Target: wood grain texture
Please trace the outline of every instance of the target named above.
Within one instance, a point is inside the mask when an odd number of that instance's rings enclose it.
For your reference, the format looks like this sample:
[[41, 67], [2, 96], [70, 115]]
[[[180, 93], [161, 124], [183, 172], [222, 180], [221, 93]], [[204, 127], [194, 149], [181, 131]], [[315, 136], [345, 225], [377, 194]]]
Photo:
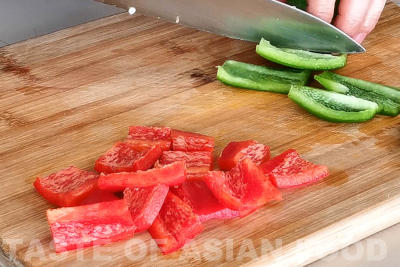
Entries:
[[[232, 88], [215, 81], [216, 67], [228, 58], [259, 64], [269, 64], [255, 53], [255, 44], [226, 38], [166, 23], [138, 15], [133, 17], [123, 14], [100, 20], [6, 47], [0, 49], [0, 182], [0, 233], [2, 250], [19, 262], [28, 266], [44, 266], [49, 265], [106, 266], [112, 261], [115, 266], [137, 265], [162, 266], [184, 264], [212, 266], [219, 264], [229, 266], [267, 264], [299, 265], [308, 263], [400, 221], [399, 207], [400, 199], [400, 119], [381, 116], [363, 124], [335, 124], [322, 121], [306, 113], [283, 95]], [[331, 175], [322, 182], [300, 189], [283, 191], [285, 201], [271, 204], [244, 219], [208, 222], [205, 231], [183, 250], [168, 256], [161, 256], [155, 244], [147, 233], [139, 234], [132, 240], [86, 250], [56, 255], [51, 248], [51, 237], [45, 215], [45, 210], [52, 207], [35, 192], [32, 183], [36, 176], [42, 176], [71, 165], [90, 170], [98, 156], [114, 143], [127, 135], [128, 126], [135, 125], [165, 125], [175, 128], [216, 136], [216, 156], [229, 141], [251, 139], [270, 145], [274, 156], [289, 148], [295, 148], [309, 160], [329, 166]], [[392, 4], [388, 4], [378, 26], [365, 43], [368, 53], [350, 56], [348, 65], [337, 73], [400, 87], [400, 11]], [[300, 241], [312, 245], [299, 246]]]

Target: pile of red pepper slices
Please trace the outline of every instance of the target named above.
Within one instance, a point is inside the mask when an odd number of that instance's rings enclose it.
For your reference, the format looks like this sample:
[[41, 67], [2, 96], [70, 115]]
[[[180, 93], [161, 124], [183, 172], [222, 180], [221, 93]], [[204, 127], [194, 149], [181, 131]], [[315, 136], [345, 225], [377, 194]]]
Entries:
[[[161, 127], [131, 126], [127, 139], [114, 145], [97, 160], [94, 168], [99, 174], [79, 169], [73, 166], [44, 177], [35, 179], [34, 187], [45, 199], [60, 208], [47, 210], [47, 217], [53, 237], [56, 253], [74, 249], [103, 244], [130, 238], [136, 233], [147, 230], [155, 240], [164, 254], [178, 250], [202, 231], [204, 222], [211, 219], [227, 219], [246, 216], [271, 201], [282, 200], [281, 194], [278, 188], [296, 187], [318, 181], [328, 175], [328, 167], [316, 165], [301, 158], [295, 150], [290, 149], [271, 159], [269, 147], [252, 140], [229, 143], [222, 152], [218, 159], [219, 170], [212, 171], [212, 153], [214, 149], [214, 139], [208, 136]], [[117, 197], [116, 192], [122, 192], [122, 198]]]

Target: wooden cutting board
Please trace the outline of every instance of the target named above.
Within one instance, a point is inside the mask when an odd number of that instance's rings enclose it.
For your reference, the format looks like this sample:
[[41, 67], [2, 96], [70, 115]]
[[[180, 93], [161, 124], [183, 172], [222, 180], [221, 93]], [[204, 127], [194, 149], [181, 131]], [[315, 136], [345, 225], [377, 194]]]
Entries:
[[[306, 264], [400, 221], [400, 117], [395, 118], [379, 116], [369, 122], [358, 124], [335, 124], [322, 121], [305, 112], [283, 95], [239, 89], [226, 86], [215, 80], [216, 67], [228, 58], [259, 64], [268, 64], [255, 53], [255, 44], [226, 38], [137, 15], [120, 14], [0, 49], [0, 161], [1, 165], [0, 212], [1, 249], [15, 262], [31, 266], [55, 265], [100, 266], [112, 264], [116, 266], [137, 265], [157, 266], [182, 265], [213, 265], [220, 264], [225, 266], [271, 264], [286, 266]], [[329, 166], [331, 175], [322, 182], [300, 189], [283, 191], [284, 201], [269, 205], [243, 219], [208, 222], [205, 231], [183, 250], [168, 256], [162, 256], [148, 234], [138, 234], [134, 239], [93, 249], [56, 255], [51, 247], [51, 237], [45, 215], [46, 209], [54, 208], [37, 194], [32, 185], [36, 176], [43, 176], [71, 165], [91, 170], [95, 160], [116, 141], [125, 138], [129, 125], [163, 125], [216, 137], [216, 156], [229, 141], [251, 139], [270, 145], [274, 156], [289, 148], [294, 148], [311, 161]], [[400, 87], [400, 11], [392, 4], [388, 4], [377, 28], [365, 42], [368, 53], [349, 57], [349, 64], [338, 73]]]

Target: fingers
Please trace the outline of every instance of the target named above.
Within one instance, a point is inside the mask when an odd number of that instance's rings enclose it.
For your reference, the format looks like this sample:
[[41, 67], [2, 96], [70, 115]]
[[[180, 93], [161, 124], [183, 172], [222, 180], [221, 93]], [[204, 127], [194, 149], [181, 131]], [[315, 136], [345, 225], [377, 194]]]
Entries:
[[365, 38], [375, 27], [378, 21], [386, 2], [386, 0], [373, 0], [371, 2], [365, 18], [361, 25], [357, 34], [354, 38], [357, 42], [361, 43]]
[[377, 1], [382, 1], [380, 0], [362, 0], [364, 1], [356, 0], [341, 0], [338, 11], [338, 16], [337, 14], [336, 20], [334, 24], [340, 29], [349, 35], [353, 38], [357, 37], [360, 39], [359, 35], [362, 24], [363, 25], [365, 17], [367, 14], [371, 3]]
[[316, 16], [329, 23], [331, 22], [334, 14], [335, 4], [336, 0], [323, 0], [325, 1], [317, 0], [308, 0], [308, 4], [307, 11], [308, 12]]

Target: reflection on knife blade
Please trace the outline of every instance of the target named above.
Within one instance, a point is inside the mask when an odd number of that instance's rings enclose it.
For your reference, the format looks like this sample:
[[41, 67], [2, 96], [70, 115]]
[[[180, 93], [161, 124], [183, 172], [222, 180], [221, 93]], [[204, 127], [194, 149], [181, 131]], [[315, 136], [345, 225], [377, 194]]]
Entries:
[[274, 0], [253, 0], [249, 1], [237, 0], [151, 0], [99, 0], [105, 3], [112, 4], [125, 8], [134, 7], [142, 14], [160, 18], [172, 22], [176, 22], [179, 15], [178, 23], [183, 25], [233, 38], [257, 42], [263, 37], [269, 40], [276, 46], [320, 52], [353, 53], [362, 52], [366, 50], [340, 30], [329, 24], [303, 11]]

